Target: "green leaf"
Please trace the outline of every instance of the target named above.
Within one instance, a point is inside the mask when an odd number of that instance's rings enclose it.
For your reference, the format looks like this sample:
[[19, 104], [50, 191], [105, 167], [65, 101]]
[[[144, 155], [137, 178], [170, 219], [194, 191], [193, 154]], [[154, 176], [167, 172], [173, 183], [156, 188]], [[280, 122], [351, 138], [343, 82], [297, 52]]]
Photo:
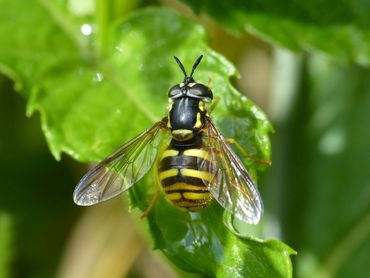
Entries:
[[[293, 253], [291, 249], [277, 241], [270, 246], [264, 242], [249, 240], [243, 241], [239, 239], [222, 225], [214, 224], [221, 222], [222, 209], [216, 204], [201, 212], [193, 214], [181, 211], [168, 204], [162, 196], [148, 217], [149, 225], [156, 248], [160, 249], [178, 266], [190, 272], [195, 272], [222, 277], [239, 277], [265, 275], [271, 275], [275, 277], [291, 277], [291, 268], [289, 255]], [[128, 59], [136, 49], [145, 49], [148, 38], [170, 33], [164, 37], [172, 39], [162, 39], [160, 44], [168, 53], [175, 54], [181, 57], [185, 56], [184, 63], [190, 65], [198, 53], [205, 53], [205, 60], [199, 68], [196, 74], [198, 80], [207, 80], [207, 76], [212, 79], [213, 91], [221, 97], [222, 101], [213, 114], [219, 125], [226, 135], [234, 137], [244, 145], [250, 151], [265, 158], [269, 157], [270, 147], [268, 143], [267, 134], [271, 130], [271, 126], [262, 112], [246, 98], [239, 95], [230, 85], [229, 76], [237, 74], [235, 69], [221, 57], [207, 49], [204, 42], [205, 36], [204, 31], [197, 26], [184, 22], [178, 25], [174, 24], [177, 20], [176, 16], [172, 17], [169, 13], [164, 17], [175, 26], [163, 32], [162, 22], [156, 25], [144, 18], [151, 18], [153, 10], [148, 12], [135, 15], [118, 29], [118, 34], [123, 42], [118, 46], [125, 51], [122, 55], [113, 58], [117, 64], [121, 65], [120, 59]], [[143, 211], [148, 207], [155, 190], [156, 178], [149, 176], [147, 180], [130, 191], [134, 206], [138, 206]], [[148, 67], [157, 63], [158, 58], [163, 50], [152, 46], [141, 60], [149, 60]], [[249, 161], [249, 170], [257, 177], [257, 166]], [[156, 78], [161, 79], [165, 74], [159, 74], [146, 83], [148, 87]], [[177, 49], [177, 54], [173, 49], [178, 41], [182, 42], [183, 49]], [[174, 63], [175, 68], [171, 68], [174, 76], [181, 74]], [[139, 26], [144, 28], [130, 32], [131, 26]], [[145, 31], [144, 39], [138, 36]], [[235, 256], [235, 249], [240, 250], [239, 254]], [[151, 72], [155, 75], [159, 68]], [[186, 54], [180, 55], [183, 50]], [[282, 263], [275, 264], [277, 260]]]
[[274, 240], [268, 240], [259, 242], [246, 238], [229, 237], [229, 241], [227, 244], [226, 259], [217, 273], [217, 277], [267, 277], [292, 277], [292, 272], [290, 260], [290, 255], [297, 253], [281, 242]]
[[[13, 32], [19, 34], [18, 40], [8, 39], [8, 30], [0, 29], [0, 37], [12, 51], [12, 56], [8, 56], [8, 49], [0, 51], [0, 62], [10, 75], [23, 85], [22, 94], [29, 97], [28, 112], [40, 111], [42, 127], [51, 151], [58, 160], [63, 151], [81, 161], [95, 161], [99, 160], [165, 115], [168, 88], [182, 80], [183, 76], [172, 56], [177, 55], [188, 68], [201, 53], [206, 57], [195, 73], [195, 79], [206, 84], [209, 80], [215, 95], [220, 97], [221, 101], [212, 115], [224, 134], [235, 138], [251, 154], [260, 158], [269, 159], [271, 151], [268, 134], [273, 128], [264, 113], [248, 99], [237, 92], [230, 83], [230, 77], [238, 74], [235, 67], [207, 46], [207, 34], [201, 26], [166, 9], [156, 8], [144, 9], [115, 25], [109, 25], [109, 31], [106, 36], [99, 36], [96, 30], [86, 38], [80, 31], [84, 21], [93, 23], [93, 18], [79, 18], [59, 2], [30, 1], [19, 24], [14, 24]], [[235, 235], [222, 222], [222, 209], [217, 203], [198, 214], [183, 212], [169, 205], [162, 195], [148, 218], [149, 227], [156, 247], [160, 249], [176, 264], [187, 271], [222, 277], [269, 275], [273, 277], [291, 277], [290, 255], [294, 253], [289, 247], [278, 241], [264, 241]], [[156, 180], [150, 175], [131, 191], [133, 204], [145, 210], [155, 189]], [[245, 162], [255, 181], [266, 167], [246, 158]], [[1, 14], [1, 18], [10, 18], [17, 13], [21, 1], [14, 1]], [[247, 235], [252, 232], [251, 226], [225, 219], [225, 223]], [[39, 34], [35, 43], [27, 32], [35, 25], [50, 26]], [[22, 69], [25, 62], [31, 70], [25, 74]], [[98, 37], [99, 41], [98, 48], [93, 47]], [[91, 43], [83, 43], [87, 39]], [[49, 39], [55, 43], [49, 44]]]
[[[207, 276], [224, 277], [292, 277], [292, 268], [290, 256], [296, 252], [280, 241], [274, 240], [260, 240], [231, 233], [222, 222], [221, 216], [224, 210], [216, 203], [198, 213], [188, 213], [173, 207], [162, 195], [148, 217], [148, 222], [155, 248], [164, 252], [171, 261], [179, 267], [187, 271], [201, 273]], [[133, 202], [143, 210], [149, 205], [152, 193], [153, 189], [151, 185], [155, 182], [155, 176], [130, 191]], [[250, 225], [242, 224], [249, 234], [252, 229]]]
[[0, 52], [1, 70], [10, 76], [13, 80], [17, 82], [16, 87], [23, 94], [28, 97], [32, 87], [43, 79], [48, 70], [54, 66], [76, 58], [80, 55], [76, 50], [77, 43], [75, 37], [78, 30], [74, 30], [64, 21], [60, 19], [57, 23], [50, 15], [46, 6], [40, 5], [39, 1], [26, 1], [21, 3], [18, 1], [10, 1], [0, 0], [1, 11], [0, 12], [0, 31], [1, 41]]
[[217, 23], [234, 32], [247, 31], [272, 44], [287, 48], [294, 51], [304, 51], [332, 57], [342, 61], [354, 62], [366, 66], [370, 66], [370, 22], [369, 18], [370, 8], [369, 1], [358, 0], [338, 3], [334, 1], [314, 1], [298, 2], [290, 0], [275, 2], [269, 2], [257, 0], [249, 1], [209, 1], [181, 0], [186, 3], [197, 13], [205, 13], [213, 18]]

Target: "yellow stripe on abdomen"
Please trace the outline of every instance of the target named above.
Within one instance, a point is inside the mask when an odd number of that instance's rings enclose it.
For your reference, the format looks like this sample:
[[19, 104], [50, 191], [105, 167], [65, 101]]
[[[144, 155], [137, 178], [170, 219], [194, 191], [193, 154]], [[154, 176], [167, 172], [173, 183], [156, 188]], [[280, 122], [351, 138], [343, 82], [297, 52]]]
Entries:
[[177, 182], [173, 184], [164, 188], [167, 193], [167, 191], [184, 190], [190, 191], [199, 190], [207, 190], [207, 188], [203, 186], [192, 185], [182, 182]]
[[180, 153], [179, 152], [178, 150], [168, 149], [164, 151], [161, 157], [161, 159], [166, 158], [164, 157], [169, 157], [176, 156]]
[[159, 173], [159, 180], [161, 181], [167, 178], [177, 176], [179, 172], [179, 170], [177, 169], [169, 169], [171, 170], [167, 170]]
[[210, 199], [211, 197], [210, 193], [209, 192], [205, 193], [189, 192], [184, 192], [183, 195], [184, 198], [188, 200], [197, 200]]
[[182, 198], [182, 194], [178, 192], [174, 192], [176, 193], [169, 193], [167, 194], [167, 198], [172, 201], [179, 200], [183, 199]]
[[211, 181], [213, 177], [213, 175], [211, 175], [211, 173], [205, 171], [201, 171], [192, 169], [180, 169], [180, 173], [184, 176], [190, 177], [197, 178], [207, 181]]
[[[185, 209], [189, 211], [198, 211], [207, 206], [211, 202], [213, 198], [207, 187], [214, 177], [214, 174], [210, 173], [206, 170], [211, 163], [212, 158], [210, 152], [203, 148], [201, 144], [196, 144], [186, 147], [171, 143], [161, 156], [158, 165], [158, 173], [159, 179], [167, 199], [177, 207]], [[175, 130], [172, 135], [186, 137], [187, 134], [193, 134], [186, 130]], [[207, 167], [202, 167], [200, 170], [201, 165], [206, 165]]]
[[192, 156], [201, 158], [209, 161], [211, 156], [210, 155], [206, 150], [200, 149], [189, 149], [182, 152], [187, 156]]

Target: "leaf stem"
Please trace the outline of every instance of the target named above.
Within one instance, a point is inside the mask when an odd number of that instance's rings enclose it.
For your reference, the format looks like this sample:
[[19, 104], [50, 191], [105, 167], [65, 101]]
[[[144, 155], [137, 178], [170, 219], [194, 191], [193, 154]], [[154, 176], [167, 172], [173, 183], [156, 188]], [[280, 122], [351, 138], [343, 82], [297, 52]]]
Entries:
[[13, 240], [12, 236], [13, 234], [13, 224], [11, 216], [4, 212], [0, 212], [0, 248], [1, 252], [0, 257], [0, 277], [10, 277], [11, 272], [11, 268], [10, 267], [13, 256], [12, 247]]
[[369, 235], [370, 231], [370, 210], [350, 231], [337, 245], [333, 250], [327, 257], [321, 268], [319, 269], [317, 277], [322, 278], [330, 277], [334, 277], [338, 271], [344, 264], [344, 263], [348, 258], [360, 245]]

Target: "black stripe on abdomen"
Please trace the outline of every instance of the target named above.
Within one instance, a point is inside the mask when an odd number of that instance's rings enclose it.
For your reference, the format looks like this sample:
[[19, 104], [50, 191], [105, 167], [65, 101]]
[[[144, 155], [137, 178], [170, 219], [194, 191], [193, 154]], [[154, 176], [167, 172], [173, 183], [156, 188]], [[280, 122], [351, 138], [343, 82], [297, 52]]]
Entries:
[[171, 177], [165, 179], [161, 181], [162, 187], [165, 188], [175, 183], [181, 182], [184, 183], [191, 185], [195, 185], [195, 186], [207, 188], [202, 179], [192, 177], [184, 176], [180, 175], [182, 174], [178, 174], [178, 175]]
[[[207, 206], [212, 199], [212, 197], [204, 181], [210, 178], [209, 171], [204, 171], [200, 170], [198, 165], [202, 165], [204, 170], [208, 169], [210, 162], [204, 158], [207, 153], [203, 150], [192, 147], [188, 149], [184, 148], [178, 149], [171, 145], [166, 151], [166, 155], [159, 161], [158, 170], [161, 184], [168, 199], [176, 206], [187, 209], [191, 211], [197, 211]], [[188, 153], [193, 155], [185, 155], [184, 152]], [[198, 154], [204, 157], [196, 156]]]

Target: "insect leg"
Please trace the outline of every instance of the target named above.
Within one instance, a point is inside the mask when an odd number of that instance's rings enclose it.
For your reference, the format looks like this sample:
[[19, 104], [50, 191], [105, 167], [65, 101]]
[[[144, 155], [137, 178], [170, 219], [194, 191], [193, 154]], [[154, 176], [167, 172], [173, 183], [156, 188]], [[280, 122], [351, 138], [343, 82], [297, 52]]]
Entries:
[[224, 140], [231, 144], [234, 144], [241, 153], [245, 156], [257, 162], [262, 164], [266, 164], [271, 165], [272, 163], [272, 161], [270, 160], [266, 160], [255, 157], [250, 154], [246, 151], [245, 152], [244, 148], [233, 138], [228, 137]]
[[160, 195], [160, 188], [161, 187], [157, 186], [157, 189], [148, 207], [143, 213], [140, 218], [143, 219], [148, 216], [149, 212], [150, 213], [154, 206]]
[[216, 96], [214, 99], [214, 100], [210, 107], [208, 113], [209, 111], [209, 114], [215, 109], [221, 99], [219, 96]]
[[212, 85], [213, 80], [209, 75], [208, 79], [207, 86], [211, 88], [212, 88], [213, 84]]

